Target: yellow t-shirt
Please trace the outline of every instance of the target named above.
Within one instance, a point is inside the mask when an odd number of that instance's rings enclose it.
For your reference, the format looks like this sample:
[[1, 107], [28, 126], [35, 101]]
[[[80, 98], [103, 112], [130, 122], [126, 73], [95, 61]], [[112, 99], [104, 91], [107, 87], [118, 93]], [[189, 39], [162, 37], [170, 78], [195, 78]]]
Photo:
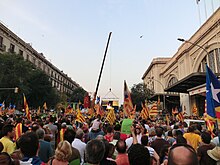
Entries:
[[15, 143], [14, 143], [7, 137], [5, 136], [1, 138], [0, 141], [3, 145], [4, 147], [2, 152], [6, 152], [10, 155], [14, 152], [15, 148]]
[[197, 151], [198, 146], [201, 141], [202, 143], [202, 141], [201, 137], [197, 134], [193, 133], [185, 133], [183, 136], [190, 144], [193, 148]]

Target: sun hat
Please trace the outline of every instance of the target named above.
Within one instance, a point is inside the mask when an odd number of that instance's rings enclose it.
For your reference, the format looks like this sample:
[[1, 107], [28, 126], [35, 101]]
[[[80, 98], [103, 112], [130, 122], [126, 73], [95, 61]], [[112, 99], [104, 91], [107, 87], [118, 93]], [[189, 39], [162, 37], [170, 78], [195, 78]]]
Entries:
[[208, 150], [207, 153], [210, 157], [216, 161], [219, 161], [220, 159], [220, 147], [218, 146], [217, 146], [211, 150]]

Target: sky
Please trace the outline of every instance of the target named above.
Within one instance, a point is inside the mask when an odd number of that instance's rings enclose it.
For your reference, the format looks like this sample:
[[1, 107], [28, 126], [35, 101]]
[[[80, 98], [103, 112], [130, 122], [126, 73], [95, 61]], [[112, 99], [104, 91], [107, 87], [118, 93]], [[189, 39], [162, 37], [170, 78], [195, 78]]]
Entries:
[[88, 92], [94, 93], [95, 91], [107, 41], [110, 31], [112, 33], [99, 87], [97, 95], [105, 98], [110, 89], [123, 103], [123, 83], [125, 79], [130, 90], [134, 84], [143, 82], [141, 78], [153, 59], [159, 57], [172, 57], [177, 51], [181, 44], [176, 38], [189, 39], [207, 19], [220, 5], [220, 0], [201, 0], [197, 5], [196, 0], [64, 0], [0, 0], [0, 21], [27, 43], [31, 43], [33, 48], [44, 55], [50, 62], [69, 76]]

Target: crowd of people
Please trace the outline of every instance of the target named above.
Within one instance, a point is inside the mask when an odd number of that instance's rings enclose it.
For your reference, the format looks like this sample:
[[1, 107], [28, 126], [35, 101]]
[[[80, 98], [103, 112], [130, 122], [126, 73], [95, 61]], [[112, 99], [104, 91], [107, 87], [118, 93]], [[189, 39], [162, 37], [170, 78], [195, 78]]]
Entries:
[[91, 165], [211, 165], [220, 164], [220, 153], [219, 138], [216, 133], [214, 137], [204, 128], [199, 125], [187, 125], [186, 123], [173, 120], [166, 121], [165, 117], [161, 117], [145, 120], [138, 116], [132, 121], [127, 134], [122, 131], [123, 123], [123, 119], [118, 116], [113, 125], [109, 124], [104, 117], [98, 115], [86, 120], [84, 123], [76, 122], [74, 116], [61, 114], [57, 115], [50, 115], [42, 117], [36, 115], [32, 117], [32, 121], [28, 120], [25, 116], [21, 116], [13, 114], [9, 116], [5, 115], [0, 118], [0, 165], [26, 165], [30, 164], [37, 165]]

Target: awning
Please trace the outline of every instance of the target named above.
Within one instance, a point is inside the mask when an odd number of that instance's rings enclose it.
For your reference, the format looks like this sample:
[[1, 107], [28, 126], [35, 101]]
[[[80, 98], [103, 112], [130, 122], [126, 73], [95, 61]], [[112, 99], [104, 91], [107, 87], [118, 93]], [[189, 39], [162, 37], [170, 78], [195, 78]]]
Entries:
[[165, 91], [170, 92], [189, 93], [188, 89], [190, 89], [203, 84], [206, 83], [206, 73], [204, 72], [195, 72], [197, 73], [193, 73], [184, 78], [170, 86], [166, 88], [165, 87]]

